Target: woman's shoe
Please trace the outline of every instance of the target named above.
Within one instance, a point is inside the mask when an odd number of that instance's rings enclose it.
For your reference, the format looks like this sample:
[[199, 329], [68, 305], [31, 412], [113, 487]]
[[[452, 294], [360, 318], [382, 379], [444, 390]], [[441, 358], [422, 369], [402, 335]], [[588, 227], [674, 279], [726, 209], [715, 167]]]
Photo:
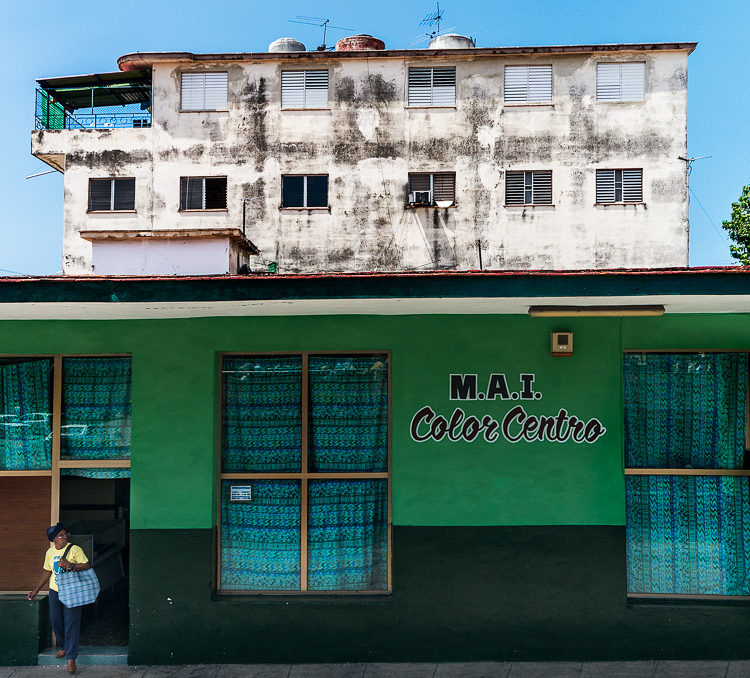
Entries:
[[74, 674], [77, 670], [76, 660], [74, 659], [69, 659], [67, 662], [67, 671], [72, 674]]
[[62, 658], [64, 657], [66, 653], [64, 649], [61, 649], [57, 651], [55, 655], [56, 658]]

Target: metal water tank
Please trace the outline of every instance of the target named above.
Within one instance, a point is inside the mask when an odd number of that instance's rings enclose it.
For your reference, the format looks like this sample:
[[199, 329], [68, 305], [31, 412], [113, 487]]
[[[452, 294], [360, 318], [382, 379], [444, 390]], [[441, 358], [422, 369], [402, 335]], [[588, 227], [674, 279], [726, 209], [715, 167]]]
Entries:
[[379, 39], [367, 34], [360, 34], [343, 38], [337, 41], [335, 45], [335, 51], [348, 51], [371, 50], [385, 50], [385, 43]]
[[472, 38], [465, 36], [451, 33], [437, 36], [430, 41], [428, 49], [461, 49], [474, 48], [475, 46]]
[[268, 48], [268, 52], [303, 52], [307, 51], [304, 44], [290, 37], [283, 37], [271, 42]]

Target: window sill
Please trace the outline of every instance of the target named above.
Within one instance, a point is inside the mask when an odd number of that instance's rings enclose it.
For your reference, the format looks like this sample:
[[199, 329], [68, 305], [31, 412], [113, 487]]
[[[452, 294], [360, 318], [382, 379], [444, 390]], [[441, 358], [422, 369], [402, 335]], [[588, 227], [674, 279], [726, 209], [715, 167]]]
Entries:
[[616, 207], [639, 206], [646, 206], [646, 202], [609, 202], [605, 203], [598, 202], [594, 203], [595, 207]]
[[596, 104], [641, 104], [645, 103], [645, 99], [637, 100], [602, 100], [596, 99]]
[[86, 214], [137, 214], [137, 212], [134, 208], [133, 210], [87, 210]]
[[452, 209], [457, 208], [457, 203], [454, 203], [446, 207], [441, 207], [435, 204], [407, 204], [403, 207], [406, 209]]
[[283, 112], [315, 111], [320, 112], [329, 112], [332, 110], [328, 107], [324, 108], [312, 107], [303, 107], [299, 108], [295, 107], [295, 108], [290, 107], [288, 108], [281, 108], [280, 110]]
[[540, 203], [538, 204], [505, 204], [504, 207], [509, 209], [513, 209], [515, 208], [519, 209], [538, 208], [554, 208], [556, 204], [550, 203]]
[[436, 105], [432, 106], [406, 106], [405, 109], [408, 110], [425, 110], [436, 109], [453, 110], [457, 110], [457, 107], [454, 105]]
[[216, 602], [227, 602], [286, 605], [290, 603], [336, 605], [348, 604], [361, 605], [380, 605], [393, 603], [393, 591], [363, 592], [313, 592], [303, 593], [298, 591], [278, 592], [260, 592], [245, 591], [236, 593], [222, 592], [213, 593], [212, 600]]
[[316, 207], [294, 206], [280, 206], [280, 211], [326, 211], [330, 212], [330, 205], [323, 207]]
[[656, 607], [673, 606], [737, 606], [745, 607], [750, 606], [750, 596], [710, 595], [666, 594], [637, 594], [627, 593], [627, 607], [635, 607], [652, 606]]
[[225, 213], [229, 212], [227, 208], [208, 208], [206, 209], [181, 209], [177, 211], [180, 213]]
[[529, 102], [523, 103], [517, 102], [515, 103], [504, 103], [502, 108], [546, 108], [553, 109], [555, 105], [551, 102]]
[[214, 112], [223, 113], [229, 113], [228, 109], [180, 109], [178, 113], [216, 113]]

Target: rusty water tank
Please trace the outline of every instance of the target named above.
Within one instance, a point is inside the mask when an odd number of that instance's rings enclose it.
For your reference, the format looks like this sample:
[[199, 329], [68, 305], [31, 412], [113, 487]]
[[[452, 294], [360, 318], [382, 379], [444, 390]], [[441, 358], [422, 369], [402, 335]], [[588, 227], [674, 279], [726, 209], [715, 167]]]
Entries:
[[307, 51], [305, 45], [295, 39], [288, 37], [282, 37], [270, 43], [268, 48], [268, 52], [302, 52]]
[[348, 51], [371, 50], [385, 50], [385, 43], [379, 39], [367, 34], [359, 34], [339, 39], [335, 45], [335, 51]]
[[457, 34], [451, 33], [437, 36], [430, 41], [428, 49], [461, 49], [474, 48], [475, 46], [472, 38]]

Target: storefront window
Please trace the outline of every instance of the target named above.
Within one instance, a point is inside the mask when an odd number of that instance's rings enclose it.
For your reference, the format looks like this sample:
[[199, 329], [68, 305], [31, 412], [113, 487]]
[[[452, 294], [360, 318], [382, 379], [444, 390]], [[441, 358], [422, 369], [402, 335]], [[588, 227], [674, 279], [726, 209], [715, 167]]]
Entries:
[[389, 381], [387, 354], [305, 355], [290, 356], [224, 356], [222, 374], [222, 502], [219, 589], [225, 592], [255, 591], [378, 592], [389, 591], [388, 444]]
[[626, 516], [628, 593], [632, 595], [712, 596], [750, 596], [750, 470], [745, 469], [748, 371], [748, 355], [743, 353], [631, 353], [624, 357]]

